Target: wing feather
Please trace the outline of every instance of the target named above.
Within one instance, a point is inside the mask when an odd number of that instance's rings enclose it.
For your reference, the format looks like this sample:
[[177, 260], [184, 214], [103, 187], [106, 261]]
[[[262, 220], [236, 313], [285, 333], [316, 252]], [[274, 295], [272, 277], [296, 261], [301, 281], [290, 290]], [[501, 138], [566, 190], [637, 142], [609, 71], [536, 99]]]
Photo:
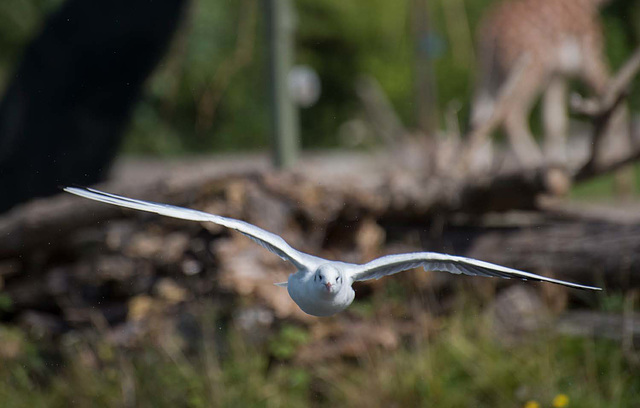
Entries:
[[129, 198], [88, 188], [66, 187], [64, 191], [86, 198], [114, 205], [158, 214], [180, 219], [205, 222], [212, 222], [237, 231], [250, 238], [263, 247], [279, 256], [283, 259], [291, 262], [300, 269], [313, 269], [316, 263], [316, 258], [292, 248], [283, 238], [246, 222], [191, 209], [176, 206]]
[[574, 288], [594, 290], [601, 290], [601, 288], [573, 283], [546, 277], [470, 258], [449, 255], [432, 252], [411, 253], [385, 256], [361, 265], [355, 265], [350, 272], [353, 281], [359, 281], [382, 278], [382, 277], [418, 267], [422, 267], [427, 271], [433, 270], [473, 276], [498, 277], [507, 279], [511, 278], [525, 280], [550, 282]]

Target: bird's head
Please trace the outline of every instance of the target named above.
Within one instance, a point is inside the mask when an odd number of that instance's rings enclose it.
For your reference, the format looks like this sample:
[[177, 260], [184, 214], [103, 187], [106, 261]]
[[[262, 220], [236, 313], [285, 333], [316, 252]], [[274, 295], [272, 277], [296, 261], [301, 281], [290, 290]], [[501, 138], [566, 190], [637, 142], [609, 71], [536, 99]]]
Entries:
[[319, 291], [326, 294], [334, 294], [339, 292], [343, 283], [343, 275], [335, 266], [328, 264], [319, 267], [314, 274], [314, 287]]

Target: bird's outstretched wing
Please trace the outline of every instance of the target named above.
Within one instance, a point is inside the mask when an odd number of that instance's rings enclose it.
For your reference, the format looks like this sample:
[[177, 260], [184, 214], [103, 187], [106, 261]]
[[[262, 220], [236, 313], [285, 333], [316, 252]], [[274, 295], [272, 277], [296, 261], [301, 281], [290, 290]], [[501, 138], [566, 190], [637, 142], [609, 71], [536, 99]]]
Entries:
[[355, 265], [350, 272], [353, 281], [360, 281], [379, 278], [417, 267], [422, 267], [426, 270], [443, 271], [463, 275], [510, 278], [525, 280], [550, 282], [574, 288], [594, 290], [601, 290], [601, 288], [572, 283], [517, 270], [474, 259], [431, 252], [419, 252], [385, 256], [361, 265]]
[[64, 191], [86, 198], [123, 207], [154, 213], [180, 219], [215, 223], [237, 231], [249, 237], [262, 246], [282, 258], [291, 262], [299, 269], [314, 269], [317, 263], [316, 258], [293, 248], [281, 237], [246, 222], [186, 208], [171, 205], [133, 199], [88, 188], [65, 187]]

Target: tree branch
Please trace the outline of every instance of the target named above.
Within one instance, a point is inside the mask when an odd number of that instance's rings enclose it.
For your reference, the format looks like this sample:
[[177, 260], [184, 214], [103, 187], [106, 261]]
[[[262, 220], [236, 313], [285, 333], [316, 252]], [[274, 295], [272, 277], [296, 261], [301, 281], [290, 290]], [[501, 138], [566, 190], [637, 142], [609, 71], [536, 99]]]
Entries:
[[620, 106], [627, 98], [631, 82], [640, 70], [640, 46], [632, 55], [618, 72], [616, 76], [610, 80], [610, 84], [602, 97], [597, 100], [585, 100], [573, 98], [572, 103], [572, 109], [577, 112], [592, 117], [594, 125], [590, 158], [576, 174], [574, 180], [579, 181], [609, 171], [619, 168], [637, 158], [635, 151], [621, 159], [610, 160], [603, 163], [597, 159], [605, 134], [614, 115]]

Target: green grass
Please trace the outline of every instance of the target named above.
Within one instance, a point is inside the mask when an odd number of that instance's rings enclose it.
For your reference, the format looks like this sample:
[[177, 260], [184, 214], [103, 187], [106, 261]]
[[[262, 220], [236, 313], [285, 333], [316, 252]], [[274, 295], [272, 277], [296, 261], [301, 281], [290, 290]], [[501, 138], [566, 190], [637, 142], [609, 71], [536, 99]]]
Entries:
[[[606, 174], [573, 186], [570, 195], [571, 198], [579, 200], [596, 199], [615, 199], [616, 188], [615, 185], [615, 179], [613, 174]], [[633, 194], [637, 195], [640, 190], [640, 164], [635, 163], [633, 166]]]
[[566, 394], [572, 402], [569, 406], [584, 407], [631, 407], [640, 404], [640, 381], [627, 366], [618, 346], [612, 342], [544, 336], [531, 340], [527, 344], [507, 349], [494, 342], [483, 326], [463, 315], [448, 321], [444, 332], [434, 343], [421, 345], [414, 350], [405, 350], [392, 354], [378, 353], [355, 371], [348, 367], [327, 378], [349, 378], [335, 383], [335, 400], [354, 406], [393, 406], [482, 407], [505, 407], [524, 406], [527, 401], [537, 401], [542, 406], [550, 406], [555, 395]]
[[[619, 345], [613, 341], [563, 337], [548, 333], [537, 334], [516, 346], [504, 347], [496, 339], [486, 318], [478, 315], [475, 301], [464, 300], [460, 312], [441, 321], [437, 333], [420, 341], [408, 341], [395, 351], [372, 349], [357, 360], [333, 360], [310, 366], [301, 366], [291, 363], [292, 350], [308, 342], [308, 333], [298, 326], [284, 325], [263, 348], [248, 345], [232, 327], [226, 335], [225, 346], [216, 352], [209, 341], [189, 356], [171, 347], [156, 348], [149, 346], [136, 350], [121, 350], [101, 340], [93, 343], [80, 340], [63, 344], [64, 365], [51, 364], [33, 344], [25, 341], [19, 357], [0, 359], [0, 399], [3, 407], [119, 407], [127, 405], [141, 407], [224, 407], [344, 406], [365, 407], [389, 406], [480, 407], [524, 407], [527, 401], [536, 401], [540, 407], [552, 407], [553, 398], [562, 393], [569, 397], [569, 407], [640, 407], [640, 375], [627, 361]], [[281, 357], [270, 364], [268, 355], [275, 339], [286, 342], [286, 350], [277, 347], [271, 351]], [[2, 329], [3, 343], [20, 335], [18, 331]]]

